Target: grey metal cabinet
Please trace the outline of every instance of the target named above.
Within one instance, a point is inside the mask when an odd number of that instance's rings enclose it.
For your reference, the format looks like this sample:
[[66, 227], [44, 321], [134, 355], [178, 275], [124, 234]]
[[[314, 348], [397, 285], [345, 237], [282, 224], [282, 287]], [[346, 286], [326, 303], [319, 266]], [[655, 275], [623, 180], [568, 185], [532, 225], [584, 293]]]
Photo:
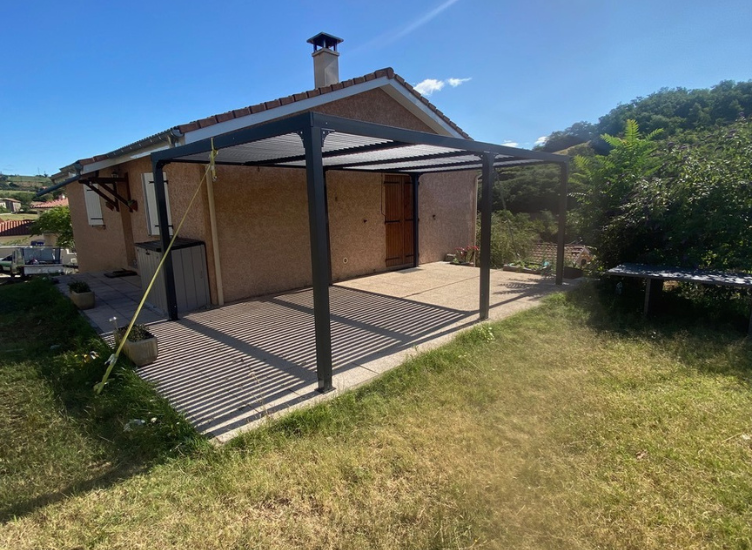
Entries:
[[[204, 242], [190, 239], [178, 238], [172, 248], [173, 267], [177, 299], [178, 313], [183, 314], [191, 311], [209, 306], [210, 300], [206, 259], [206, 248]], [[136, 244], [137, 259], [143, 288], [145, 290], [152, 278], [162, 258], [161, 241], [150, 241]], [[146, 301], [165, 312], [167, 311], [166, 291], [164, 281], [164, 273], [160, 273]]]

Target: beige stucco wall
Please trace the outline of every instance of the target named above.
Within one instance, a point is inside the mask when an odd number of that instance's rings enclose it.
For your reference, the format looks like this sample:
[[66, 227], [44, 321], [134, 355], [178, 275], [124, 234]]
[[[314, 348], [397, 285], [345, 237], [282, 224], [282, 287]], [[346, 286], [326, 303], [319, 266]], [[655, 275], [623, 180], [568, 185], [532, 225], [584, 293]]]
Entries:
[[308, 285], [311, 279], [307, 200], [304, 170], [218, 166], [214, 190], [224, 294], [226, 302]]
[[390, 97], [387, 93], [380, 89], [374, 89], [366, 92], [317, 107], [311, 110], [320, 113], [369, 122], [424, 132], [436, 133]]
[[382, 212], [382, 174], [343, 172], [329, 172], [327, 176], [327, 190], [332, 277], [334, 282], [386, 270], [386, 243], [384, 219]]
[[[224, 301], [230, 301], [311, 285], [311, 275], [307, 196], [305, 170], [218, 166], [214, 190]], [[350, 172], [328, 172], [327, 189], [332, 279], [336, 281], [386, 270], [385, 230], [382, 209], [382, 175]], [[139, 203], [139, 211], [131, 213], [122, 207], [120, 213], [103, 208], [106, 225], [104, 229], [88, 227], [82, 191], [79, 184], [71, 184], [70, 201], [81, 267], [85, 271], [112, 269], [129, 266], [136, 269], [134, 244], [159, 238], [149, 235], [141, 174], [153, 170], [147, 157], [120, 165], [119, 173], [128, 175], [131, 197]], [[475, 197], [475, 173], [422, 176], [420, 187], [420, 259], [422, 263], [439, 260], [456, 247], [474, 243]], [[429, 128], [381, 90], [377, 89], [315, 108], [318, 112], [428, 132]], [[201, 165], [171, 164], [166, 167], [173, 225], [177, 226], [205, 169]], [[180, 236], [205, 241], [212, 302], [216, 303], [217, 289], [206, 188], [204, 187], [183, 227]]]
[[[70, 209], [79, 266], [80, 271], [96, 271], [120, 269], [127, 266], [127, 257], [121, 216], [119, 212], [110, 210], [105, 206], [104, 201], [100, 198], [102, 214], [104, 222], [104, 226], [89, 226], [84, 197], [83, 185], [76, 183], [71, 183], [67, 188]], [[118, 185], [119, 192], [123, 186]]]
[[421, 177], [419, 188], [419, 263], [428, 263], [443, 260], [446, 254], [453, 252], [456, 248], [475, 244], [476, 192], [477, 171], [465, 171], [460, 172], [437, 174], [427, 174]]
[[[78, 183], [71, 184], [69, 197], [79, 262], [81, 271], [96, 271], [117, 269], [126, 267], [138, 270], [134, 244], [159, 239], [157, 235], [149, 235], [146, 206], [141, 175], [152, 171], [151, 163], [148, 157], [120, 164], [116, 171], [127, 178], [130, 198], [136, 201], [138, 206], [136, 211], [130, 212], [124, 205], [120, 205], [120, 212], [111, 211], [102, 204], [105, 227], [88, 226], [83, 191]], [[204, 168], [198, 165], [174, 164], [164, 169], [169, 183], [168, 188], [173, 226], [177, 227], [203, 174]], [[182, 237], [206, 241], [208, 259], [213, 252], [209, 229], [208, 210], [205, 186], [188, 215], [180, 233]], [[214, 264], [208, 261], [210, 286], [213, 299], [216, 300]], [[118, 192], [125, 197], [129, 194], [125, 184], [118, 184]], [[112, 169], [100, 172], [101, 176], [109, 176]]]

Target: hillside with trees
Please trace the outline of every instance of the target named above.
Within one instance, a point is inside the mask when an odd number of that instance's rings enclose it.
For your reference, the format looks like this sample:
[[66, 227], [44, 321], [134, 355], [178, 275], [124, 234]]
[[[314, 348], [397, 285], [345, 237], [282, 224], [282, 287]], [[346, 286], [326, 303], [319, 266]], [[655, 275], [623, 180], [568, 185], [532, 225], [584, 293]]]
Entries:
[[741, 117], [752, 115], [752, 81], [743, 82], [723, 81], [709, 89], [664, 88], [646, 97], [639, 97], [628, 103], [619, 105], [600, 118], [598, 123], [578, 122], [564, 130], [553, 132], [539, 149], [549, 152], [557, 152], [581, 143], [590, 143], [598, 153], [607, 153], [609, 149], [608, 144], [600, 138], [603, 134], [616, 135], [624, 130], [627, 120], [635, 120], [643, 133], [648, 134], [661, 129], [662, 139], [668, 139], [688, 131], [693, 132], [731, 124]]
[[[752, 118], [752, 81], [737, 83], [725, 81], [707, 90], [665, 89], [613, 109], [595, 124], [580, 122], [550, 136], [542, 150], [565, 153], [573, 158], [566, 240], [583, 242], [597, 248], [599, 259], [606, 268], [627, 261], [723, 269], [752, 270]], [[500, 170], [493, 198], [497, 239], [527, 240], [505, 248], [521, 256], [535, 239], [550, 240], [557, 208], [558, 172], [555, 167], [537, 166]]]

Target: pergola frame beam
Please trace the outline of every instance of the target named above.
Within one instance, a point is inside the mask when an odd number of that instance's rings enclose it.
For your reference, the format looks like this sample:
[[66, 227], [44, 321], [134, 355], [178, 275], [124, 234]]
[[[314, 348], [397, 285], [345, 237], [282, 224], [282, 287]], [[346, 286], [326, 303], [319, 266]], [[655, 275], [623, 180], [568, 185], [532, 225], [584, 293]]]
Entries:
[[[333, 374], [329, 293], [330, 279], [330, 255], [328, 231], [324, 158], [361, 154], [365, 152], [380, 151], [415, 145], [424, 145], [453, 149], [457, 151], [408, 157], [395, 156], [387, 159], [339, 164], [325, 167], [327, 171], [335, 169], [361, 172], [409, 173], [413, 186], [415, 250], [415, 265], [419, 265], [419, 211], [418, 204], [420, 175], [427, 173], [482, 169], [479, 317], [483, 320], [489, 318], [490, 300], [490, 255], [493, 183], [496, 177], [496, 169], [507, 161], [511, 165], [527, 160], [536, 163], [558, 163], [561, 167], [556, 284], [562, 284], [566, 219], [568, 158], [563, 156], [502, 146], [308, 112], [287, 118], [269, 122], [227, 134], [181, 146], [151, 153], [162, 248], [165, 254], [170, 240], [169, 232], [160, 229], [168, 227], [163, 167], [170, 162], [208, 163], [208, 153], [213, 149], [220, 151], [217, 164], [243, 166], [264, 166], [305, 169], [307, 186], [318, 388], [322, 393], [333, 390]], [[288, 155], [262, 161], [228, 162], [220, 157], [223, 149], [293, 133], [301, 137], [305, 153], [303, 158], [298, 155]], [[326, 137], [331, 131], [388, 141], [323, 152]], [[167, 254], [164, 264], [166, 295], [170, 319], [178, 319], [176, 294], [171, 254]], [[480, 162], [447, 163], [441, 159], [474, 154]], [[388, 168], [389, 163], [405, 163], [435, 159], [433, 164], [404, 166], [394, 170]], [[305, 166], [285, 166], [280, 163], [303, 161]], [[206, 160], [185, 157], [207, 154]]]

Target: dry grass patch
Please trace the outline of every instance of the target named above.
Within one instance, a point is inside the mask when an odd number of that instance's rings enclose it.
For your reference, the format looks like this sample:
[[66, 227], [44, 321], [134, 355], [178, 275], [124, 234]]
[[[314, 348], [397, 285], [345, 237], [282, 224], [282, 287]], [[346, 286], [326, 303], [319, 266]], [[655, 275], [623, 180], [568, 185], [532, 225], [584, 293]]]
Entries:
[[491, 326], [477, 328], [448, 346], [417, 358], [365, 388], [318, 407], [292, 415], [218, 449], [203, 448], [114, 485], [72, 496], [7, 523], [0, 528], [0, 547], [19, 548], [745, 548], [752, 547], [752, 433], [750, 379], [752, 356], [743, 338], [734, 332], [632, 323], [628, 317], [607, 316], [600, 296], [585, 287], [576, 296], [550, 298], [544, 306]]

